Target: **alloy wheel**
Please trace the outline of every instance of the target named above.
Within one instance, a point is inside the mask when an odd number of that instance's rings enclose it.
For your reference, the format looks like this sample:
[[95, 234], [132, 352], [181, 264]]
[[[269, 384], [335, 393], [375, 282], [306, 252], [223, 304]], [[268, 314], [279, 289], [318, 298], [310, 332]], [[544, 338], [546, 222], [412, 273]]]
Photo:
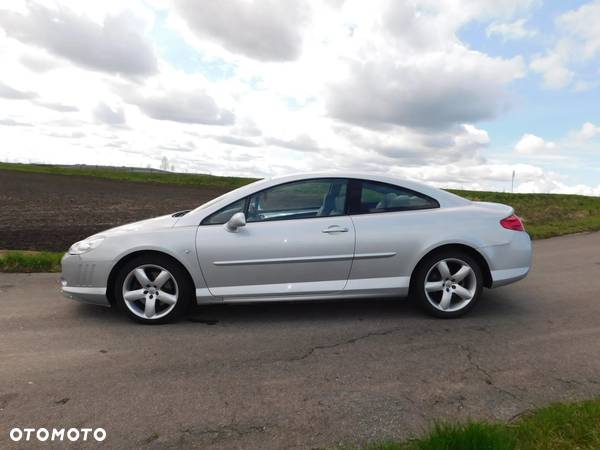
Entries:
[[122, 289], [122, 293], [125, 304], [130, 311], [137, 316], [144, 319], [159, 319], [167, 315], [174, 309], [179, 297], [179, 289], [176, 281], [173, 275], [167, 270], [157, 265], [148, 264], [134, 268], [126, 277]]
[[463, 260], [456, 258], [447, 258], [439, 261], [430, 268], [426, 275], [424, 288], [427, 299], [432, 306], [438, 310], [445, 312], [454, 312], [459, 311], [467, 306], [473, 299], [476, 293], [477, 287], [477, 281], [475, 273], [471, 266]]

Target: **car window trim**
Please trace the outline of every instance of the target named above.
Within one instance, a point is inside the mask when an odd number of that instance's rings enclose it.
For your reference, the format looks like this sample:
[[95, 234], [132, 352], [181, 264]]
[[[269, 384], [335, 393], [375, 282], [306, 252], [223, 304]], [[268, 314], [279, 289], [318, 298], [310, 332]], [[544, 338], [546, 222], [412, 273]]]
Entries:
[[290, 181], [265, 188], [248, 195], [247, 199], [246, 208], [244, 212], [246, 216], [248, 210], [250, 198], [263, 192], [270, 189], [297, 183], [306, 182], [325, 180], [345, 180], [346, 186], [346, 193], [343, 214], [332, 216], [322, 216], [299, 218], [292, 218], [294, 217], [267, 220], [247, 222], [255, 224], [256, 223], [277, 222], [289, 220], [299, 220], [318, 219], [336, 217], [342, 217], [347, 215], [348, 207], [348, 191], [349, 179], [345, 177], [319, 177], [315, 178], [310, 178]]
[[317, 178], [310, 178], [290, 181], [283, 183], [267, 187], [249, 194], [245, 197], [234, 201], [214, 212], [202, 219], [200, 226], [205, 226], [224, 225], [222, 224], [213, 224], [205, 223], [206, 220], [243, 199], [244, 203], [243, 213], [247, 217], [250, 200], [251, 197], [267, 190], [274, 188], [296, 183], [323, 180], [345, 180], [346, 184], [346, 193], [343, 213], [335, 216], [324, 216], [300, 218], [285, 218], [259, 221], [247, 222], [252, 224], [270, 222], [278, 222], [288, 220], [298, 220], [317, 219], [348, 216], [349, 206], [349, 197], [348, 195], [351, 179], [344, 177], [319, 177]]

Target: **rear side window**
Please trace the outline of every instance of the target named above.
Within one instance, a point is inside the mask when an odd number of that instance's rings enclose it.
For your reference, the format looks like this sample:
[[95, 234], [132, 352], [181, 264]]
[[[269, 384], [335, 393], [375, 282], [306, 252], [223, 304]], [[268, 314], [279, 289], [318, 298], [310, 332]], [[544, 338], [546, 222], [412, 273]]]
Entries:
[[358, 204], [353, 206], [355, 206], [353, 213], [363, 214], [396, 211], [416, 210], [438, 208], [439, 204], [436, 200], [424, 195], [411, 190], [384, 183], [369, 181], [362, 181], [360, 184], [360, 194], [356, 196]]

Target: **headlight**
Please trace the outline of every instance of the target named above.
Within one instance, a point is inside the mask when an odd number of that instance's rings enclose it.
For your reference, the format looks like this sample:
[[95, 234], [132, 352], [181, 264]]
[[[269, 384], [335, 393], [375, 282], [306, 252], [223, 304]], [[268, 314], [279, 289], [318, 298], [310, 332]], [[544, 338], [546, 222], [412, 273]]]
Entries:
[[101, 244], [104, 239], [103, 236], [93, 236], [78, 242], [72, 245], [69, 250], [68, 253], [72, 255], [79, 255], [90, 251], [96, 248]]

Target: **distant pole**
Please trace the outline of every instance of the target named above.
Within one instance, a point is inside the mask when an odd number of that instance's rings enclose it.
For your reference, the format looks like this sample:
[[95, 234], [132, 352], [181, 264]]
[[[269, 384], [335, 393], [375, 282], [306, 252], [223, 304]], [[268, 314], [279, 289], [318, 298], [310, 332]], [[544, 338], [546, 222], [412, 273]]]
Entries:
[[514, 193], [514, 188], [515, 174], [515, 170], [513, 170], [512, 175], [511, 189], [511, 193]]

